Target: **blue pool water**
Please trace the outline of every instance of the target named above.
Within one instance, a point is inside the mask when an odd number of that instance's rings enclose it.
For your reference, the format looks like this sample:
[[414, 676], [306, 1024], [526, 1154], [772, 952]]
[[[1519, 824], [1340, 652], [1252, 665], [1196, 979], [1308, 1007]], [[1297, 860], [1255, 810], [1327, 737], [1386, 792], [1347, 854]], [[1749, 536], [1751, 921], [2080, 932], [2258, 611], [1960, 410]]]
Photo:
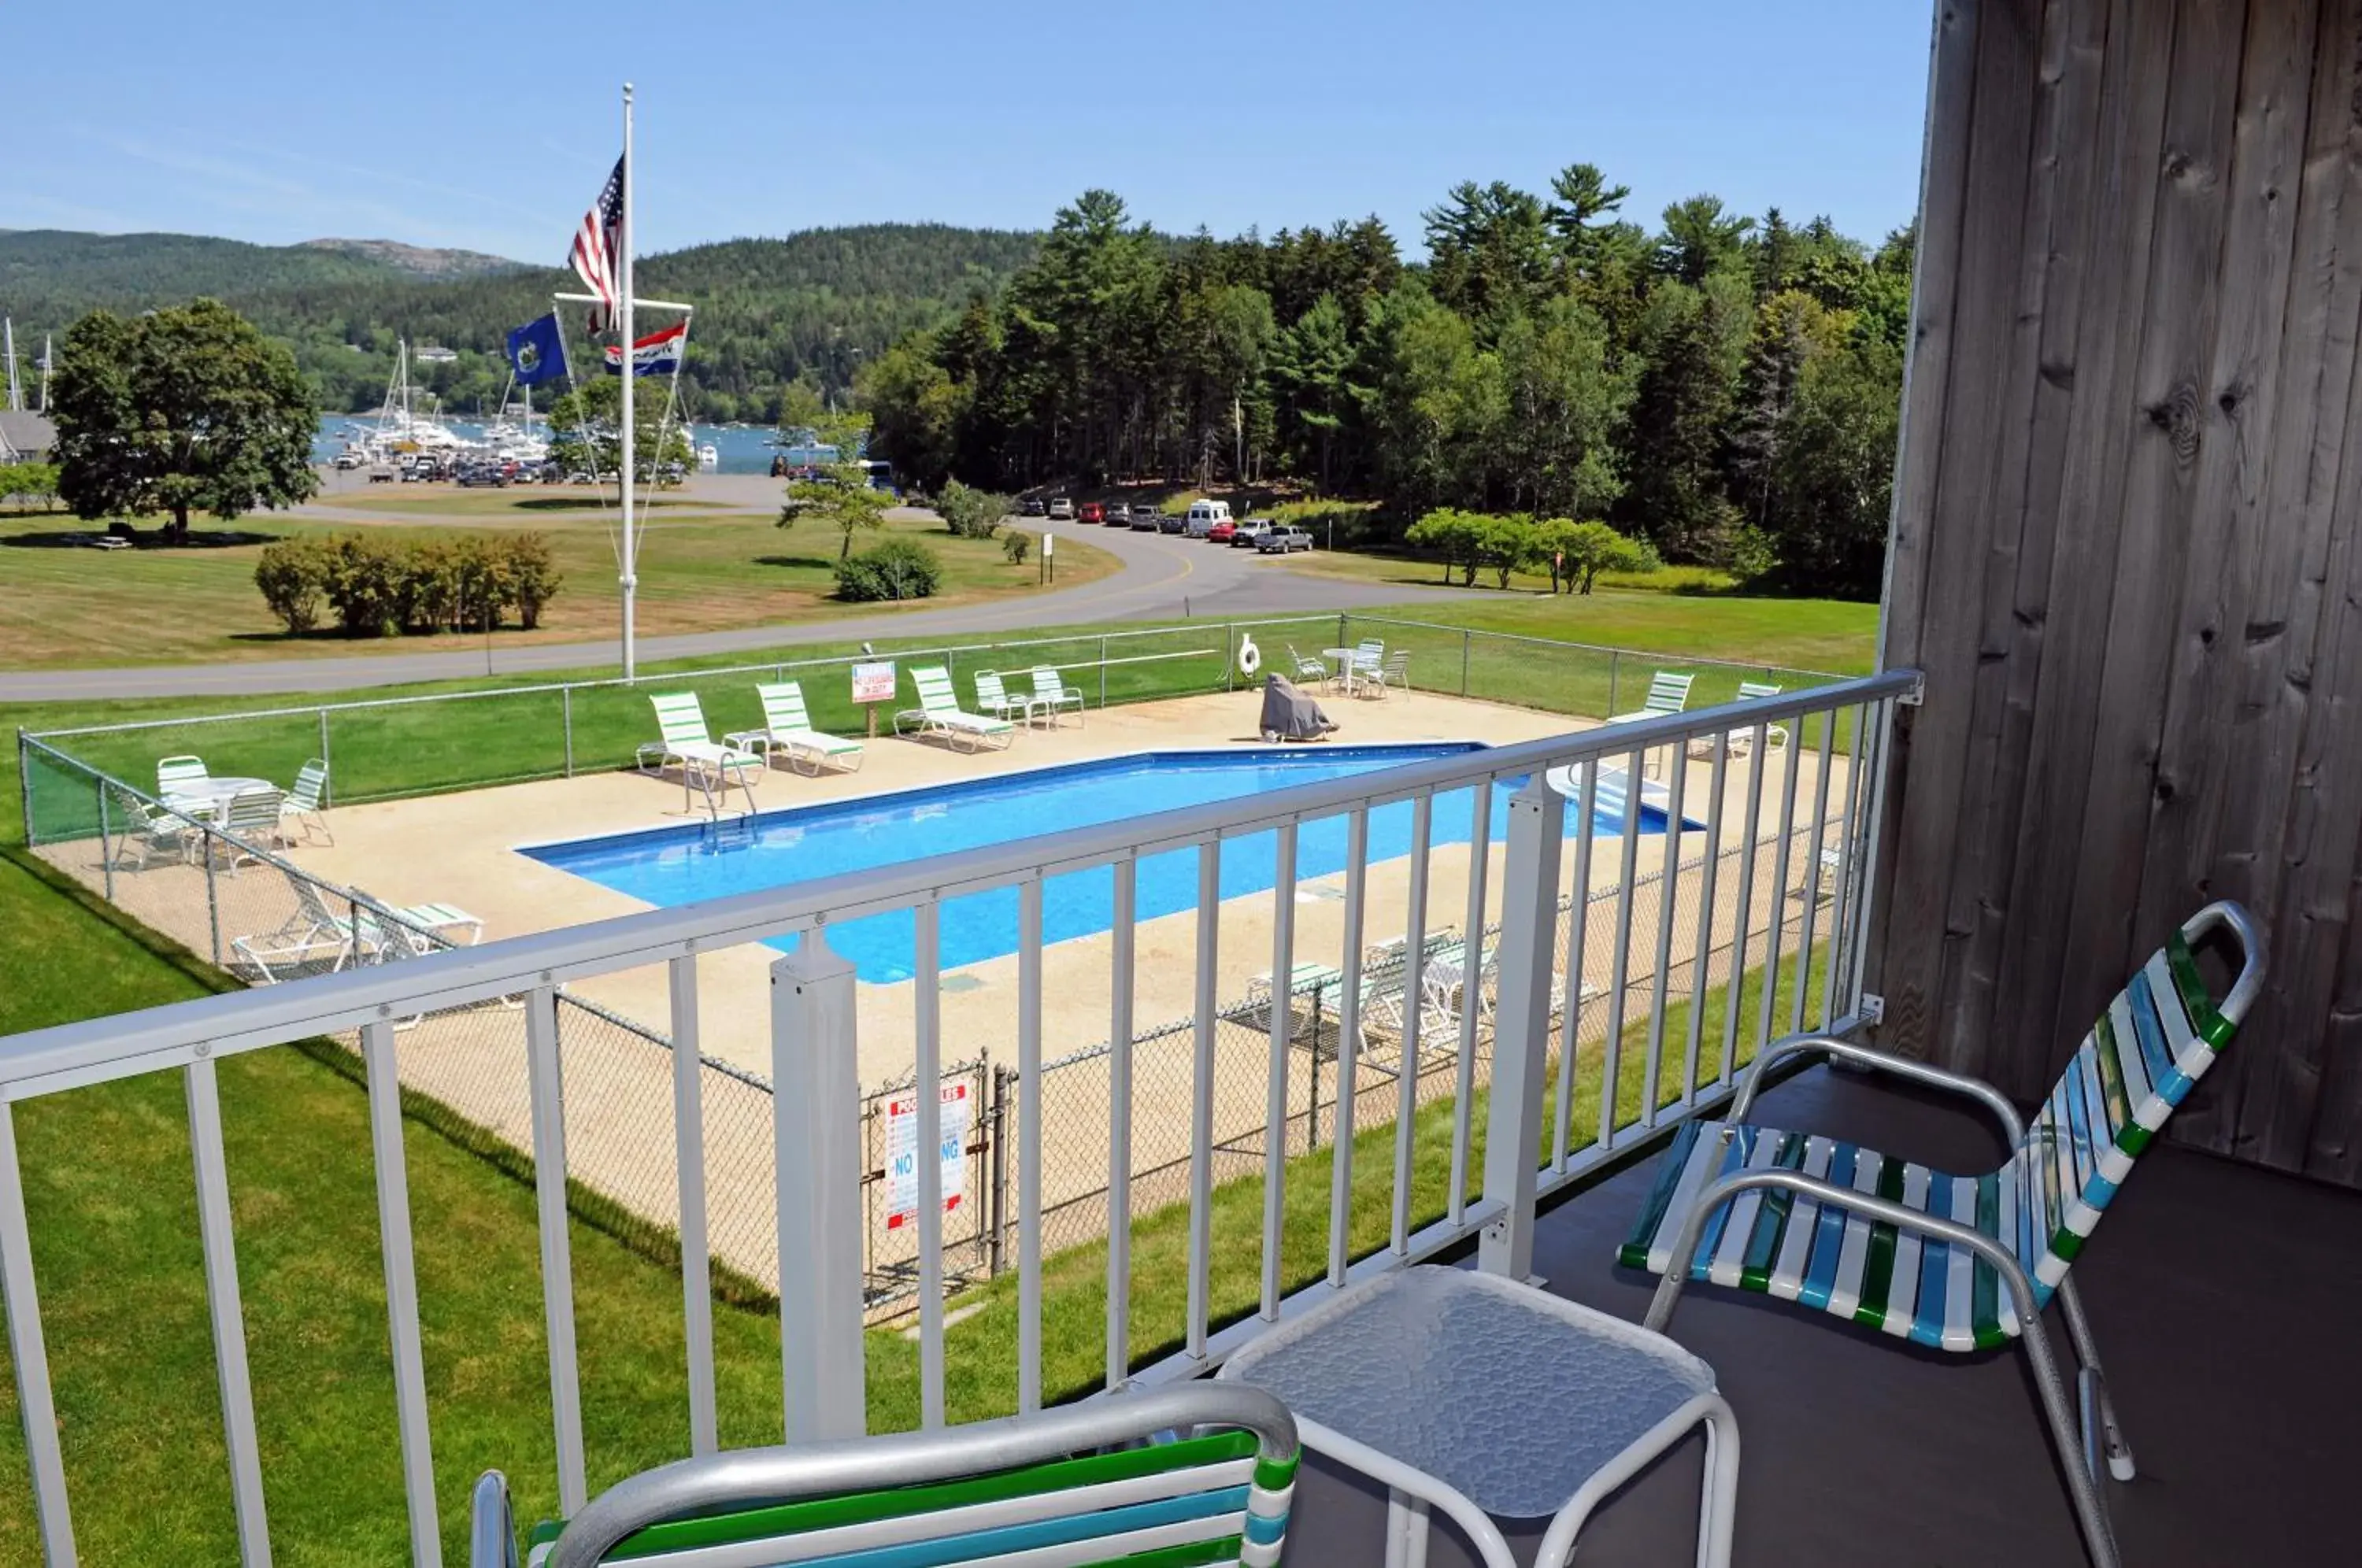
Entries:
[[[528, 848], [529, 856], [656, 906], [669, 907], [1210, 802], [1478, 749], [1466, 744], [1153, 753], [1050, 767], [852, 801], [761, 813], [742, 823], [689, 824]], [[941, 965], [946, 970], [1015, 953], [1019, 894], [1010, 888], [949, 900], [941, 909]], [[914, 915], [906, 910], [831, 925], [829, 942], [871, 983], [908, 980], [913, 972]], [[1044, 884], [1044, 940], [1053, 943], [1109, 930], [1113, 916], [1113, 868], [1105, 867], [1053, 878]], [[1144, 920], [1194, 909], [1198, 898], [1195, 848], [1156, 854], [1138, 863], [1137, 915]], [[1276, 880], [1275, 831], [1225, 841], [1220, 856], [1220, 893], [1224, 900], [1272, 889]], [[1341, 815], [1304, 824], [1298, 831], [1298, 881], [1334, 875], [1346, 867], [1347, 819]], [[1369, 857], [1374, 864], [1409, 854], [1413, 807], [1406, 801], [1370, 812]], [[1472, 838], [1474, 791], [1466, 789], [1436, 796], [1430, 834], [1434, 844], [1465, 844]], [[1622, 803], [1604, 783], [1593, 823], [1595, 835], [1620, 835]], [[1487, 841], [1506, 838], [1509, 788], [1495, 788]], [[1643, 802], [1639, 825], [1645, 834], [1665, 832], [1665, 812]], [[1570, 835], [1580, 819], [1568, 812]]]

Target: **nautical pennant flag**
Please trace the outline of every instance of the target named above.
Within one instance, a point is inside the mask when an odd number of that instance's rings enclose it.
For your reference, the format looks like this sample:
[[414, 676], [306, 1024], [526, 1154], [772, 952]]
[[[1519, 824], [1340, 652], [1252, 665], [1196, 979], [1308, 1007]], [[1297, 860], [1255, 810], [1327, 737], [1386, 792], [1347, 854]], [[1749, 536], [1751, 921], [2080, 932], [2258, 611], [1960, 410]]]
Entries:
[[[633, 344], [632, 357], [635, 376], [670, 375], [679, 369], [689, 323], [685, 319], [674, 326], [638, 338]], [[623, 359], [621, 347], [610, 345], [603, 349], [605, 373], [620, 376]]]
[[570, 265], [599, 302], [590, 308], [587, 324], [593, 334], [606, 330], [613, 325], [619, 295], [618, 271], [624, 215], [624, 160], [620, 157], [599, 196], [581, 221], [573, 237], [569, 258]]
[[562, 334], [555, 310], [531, 323], [511, 331], [506, 337], [507, 352], [519, 384], [531, 386], [560, 378], [568, 373]]

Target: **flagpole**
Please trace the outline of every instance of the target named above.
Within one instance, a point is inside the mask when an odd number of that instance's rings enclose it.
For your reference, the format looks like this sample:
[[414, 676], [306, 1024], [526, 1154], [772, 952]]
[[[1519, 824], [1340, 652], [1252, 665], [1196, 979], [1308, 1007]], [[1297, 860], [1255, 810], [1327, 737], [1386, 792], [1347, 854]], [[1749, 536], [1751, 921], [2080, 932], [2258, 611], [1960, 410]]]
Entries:
[[621, 395], [622, 665], [624, 679], [632, 680], [635, 675], [635, 615], [636, 547], [634, 534], [635, 418], [634, 306], [633, 248], [633, 86], [627, 82], [623, 89], [624, 131], [622, 211], [618, 232], [619, 318], [623, 359]]

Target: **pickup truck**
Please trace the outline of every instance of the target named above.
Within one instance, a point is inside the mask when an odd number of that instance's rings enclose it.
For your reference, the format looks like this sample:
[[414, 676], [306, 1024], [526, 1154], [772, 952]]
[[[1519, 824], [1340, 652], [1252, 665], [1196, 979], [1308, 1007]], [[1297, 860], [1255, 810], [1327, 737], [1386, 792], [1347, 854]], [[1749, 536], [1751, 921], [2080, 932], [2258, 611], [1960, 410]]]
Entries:
[[1286, 553], [1297, 550], [1310, 550], [1313, 547], [1312, 538], [1307, 531], [1286, 527], [1272, 527], [1262, 533], [1257, 538], [1255, 547], [1259, 553]]

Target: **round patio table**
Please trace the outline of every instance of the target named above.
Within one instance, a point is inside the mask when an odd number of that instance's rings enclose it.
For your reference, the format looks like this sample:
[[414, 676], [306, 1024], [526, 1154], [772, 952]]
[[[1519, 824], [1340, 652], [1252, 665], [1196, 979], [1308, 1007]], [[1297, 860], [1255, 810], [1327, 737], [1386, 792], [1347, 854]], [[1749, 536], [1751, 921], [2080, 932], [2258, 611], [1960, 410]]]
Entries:
[[1360, 650], [1351, 647], [1330, 647], [1322, 650], [1324, 656], [1334, 661], [1337, 667], [1332, 681], [1350, 694], [1353, 688], [1355, 677], [1355, 661]]
[[187, 815], [210, 821], [226, 814], [232, 801], [238, 795], [253, 791], [278, 789], [276, 785], [264, 778], [242, 777], [211, 777], [200, 789], [182, 789], [164, 796], [163, 804]]

